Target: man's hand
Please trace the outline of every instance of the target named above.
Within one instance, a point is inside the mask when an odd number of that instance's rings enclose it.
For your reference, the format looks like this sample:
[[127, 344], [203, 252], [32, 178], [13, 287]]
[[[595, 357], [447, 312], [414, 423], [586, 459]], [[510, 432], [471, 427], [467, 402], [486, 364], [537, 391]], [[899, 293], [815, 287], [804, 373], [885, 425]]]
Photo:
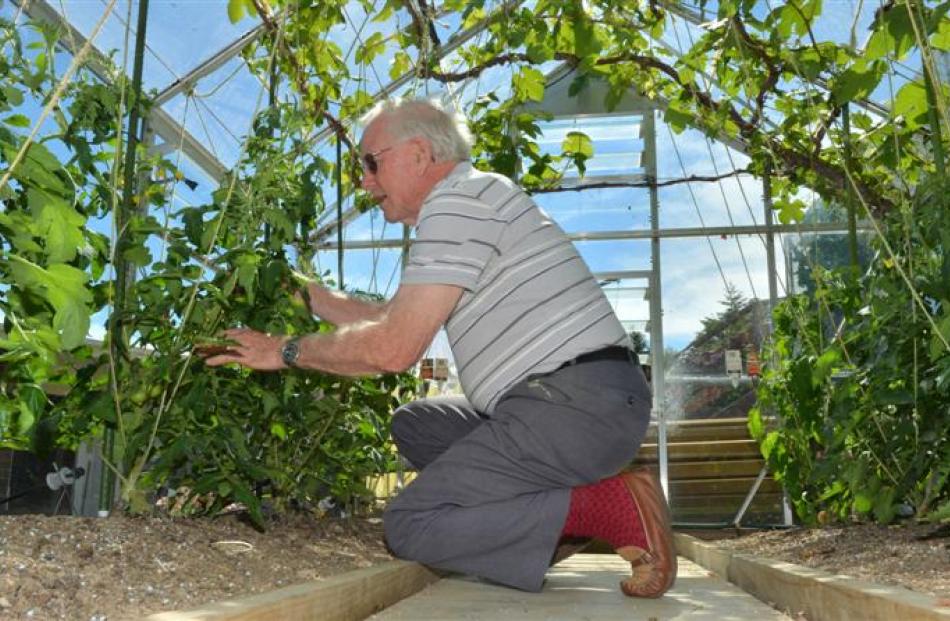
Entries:
[[245, 367], [257, 370], [269, 371], [281, 370], [286, 368], [281, 356], [281, 350], [288, 337], [284, 336], [274, 336], [245, 328], [225, 330], [223, 336], [237, 343], [236, 345], [229, 345], [225, 353], [213, 352], [217, 354], [206, 358], [205, 363], [210, 366], [219, 366], [230, 363], [237, 363]]

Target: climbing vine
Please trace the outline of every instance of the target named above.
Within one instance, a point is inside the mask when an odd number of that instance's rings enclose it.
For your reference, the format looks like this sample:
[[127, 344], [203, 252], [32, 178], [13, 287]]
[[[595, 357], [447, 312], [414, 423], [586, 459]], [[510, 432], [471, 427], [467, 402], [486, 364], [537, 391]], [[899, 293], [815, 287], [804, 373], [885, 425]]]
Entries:
[[[815, 294], [795, 296], [783, 302], [775, 312], [775, 330], [750, 427], [776, 477], [782, 481], [802, 519], [809, 521], [872, 517], [886, 524], [898, 514], [924, 517], [950, 502], [950, 355], [943, 340], [950, 335], [950, 225], [946, 179], [929, 178], [919, 185], [914, 203], [885, 217], [886, 238], [897, 251], [893, 258], [883, 251], [881, 239], [871, 243], [878, 251], [861, 278], [854, 278], [850, 267], [814, 271]], [[935, 332], [898, 273], [899, 265], [912, 272], [914, 285], [921, 294], [939, 330]], [[764, 418], [775, 414], [774, 422]]]
[[[261, 525], [266, 511], [313, 506], [324, 497], [347, 505], [367, 495], [366, 476], [391, 469], [392, 452], [388, 448], [388, 412], [415, 389], [415, 380], [407, 374], [351, 380], [309, 373], [266, 374], [232, 368], [208, 369], [194, 354], [195, 345], [215, 344], [220, 330], [241, 325], [284, 335], [332, 329], [313, 320], [305, 302], [306, 281], [321, 278], [312, 272], [309, 234], [323, 207], [321, 188], [333, 166], [304, 149], [297, 110], [277, 104], [258, 115], [242, 159], [207, 204], [175, 210], [168, 188], [182, 177], [171, 163], [140, 148], [136, 162], [135, 214], [128, 219], [120, 245], [112, 246], [109, 236], [91, 231], [92, 220], [109, 218], [118, 202], [120, 172], [115, 151], [122, 82], [112, 87], [84, 80], [72, 84], [57, 119], [59, 131], [33, 143], [4, 191], [0, 224], [3, 327], [0, 430], [4, 447], [36, 449], [48, 441], [72, 447], [83, 441], [104, 441], [103, 458], [120, 483], [119, 505], [137, 513], [150, 510], [160, 489], [183, 490], [188, 500], [202, 497], [201, 509], [212, 512], [238, 500]], [[4, 67], [10, 80], [2, 91], [10, 107], [24, 102], [21, 87], [40, 102], [53, 89], [55, 75], [41, 72], [45, 61], [19, 53], [19, 33], [4, 23], [12, 55]], [[92, 314], [112, 306], [114, 273], [129, 264], [137, 275], [118, 317], [131, 344], [118, 358], [109, 348], [85, 341]], [[23, 137], [0, 127], [3, 161], [8, 167]], [[14, 115], [5, 120], [13, 127], [28, 125], [26, 117]], [[44, 145], [56, 142], [59, 157]], [[47, 394], [65, 392], [55, 402]]]

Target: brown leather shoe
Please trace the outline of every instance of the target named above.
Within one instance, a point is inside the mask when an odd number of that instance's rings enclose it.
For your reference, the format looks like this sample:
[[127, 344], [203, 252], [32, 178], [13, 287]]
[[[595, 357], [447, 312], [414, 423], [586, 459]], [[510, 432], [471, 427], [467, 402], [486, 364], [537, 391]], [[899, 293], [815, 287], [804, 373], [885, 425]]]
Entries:
[[637, 507], [643, 526], [648, 546], [647, 550], [634, 546], [625, 546], [616, 550], [618, 554], [626, 560], [630, 561], [633, 575], [619, 584], [625, 595], [637, 597], [656, 598], [662, 596], [674, 583], [677, 572], [677, 560], [673, 540], [669, 507], [655, 474], [646, 468], [639, 468], [621, 475]]

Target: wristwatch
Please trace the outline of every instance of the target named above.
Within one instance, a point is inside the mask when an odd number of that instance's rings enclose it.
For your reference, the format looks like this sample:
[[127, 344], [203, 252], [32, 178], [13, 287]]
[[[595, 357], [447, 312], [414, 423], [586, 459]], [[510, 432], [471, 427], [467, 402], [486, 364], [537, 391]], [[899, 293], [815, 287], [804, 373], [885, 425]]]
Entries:
[[281, 357], [284, 364], [288, 367], [293, 368], [297, 368], [297, 363], [300, 353], [300, 347], [299, 343], [302, 337], [298, 336], [290, 339], [283, 344], [281, 348]]

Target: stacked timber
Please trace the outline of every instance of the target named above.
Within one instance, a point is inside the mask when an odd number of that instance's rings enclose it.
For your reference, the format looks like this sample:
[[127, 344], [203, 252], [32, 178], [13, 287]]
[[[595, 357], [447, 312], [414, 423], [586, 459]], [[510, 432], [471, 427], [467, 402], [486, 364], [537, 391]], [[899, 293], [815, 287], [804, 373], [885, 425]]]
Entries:
[[[723, 419], [699, 419], [667, 422], [668, 469], [670, 501], [674, 523], [731, 523], [763, 467], [764, 462], [757, 444], [750, 436], [745, 418], [727, 418]], [[779, 523], [782, 515], [781, 505], [782, 493], [780, 485], [767, 475], [758, 489], [742, 523]], [[657, 426], [653, 421], [634, 463], [658, 468]]]

